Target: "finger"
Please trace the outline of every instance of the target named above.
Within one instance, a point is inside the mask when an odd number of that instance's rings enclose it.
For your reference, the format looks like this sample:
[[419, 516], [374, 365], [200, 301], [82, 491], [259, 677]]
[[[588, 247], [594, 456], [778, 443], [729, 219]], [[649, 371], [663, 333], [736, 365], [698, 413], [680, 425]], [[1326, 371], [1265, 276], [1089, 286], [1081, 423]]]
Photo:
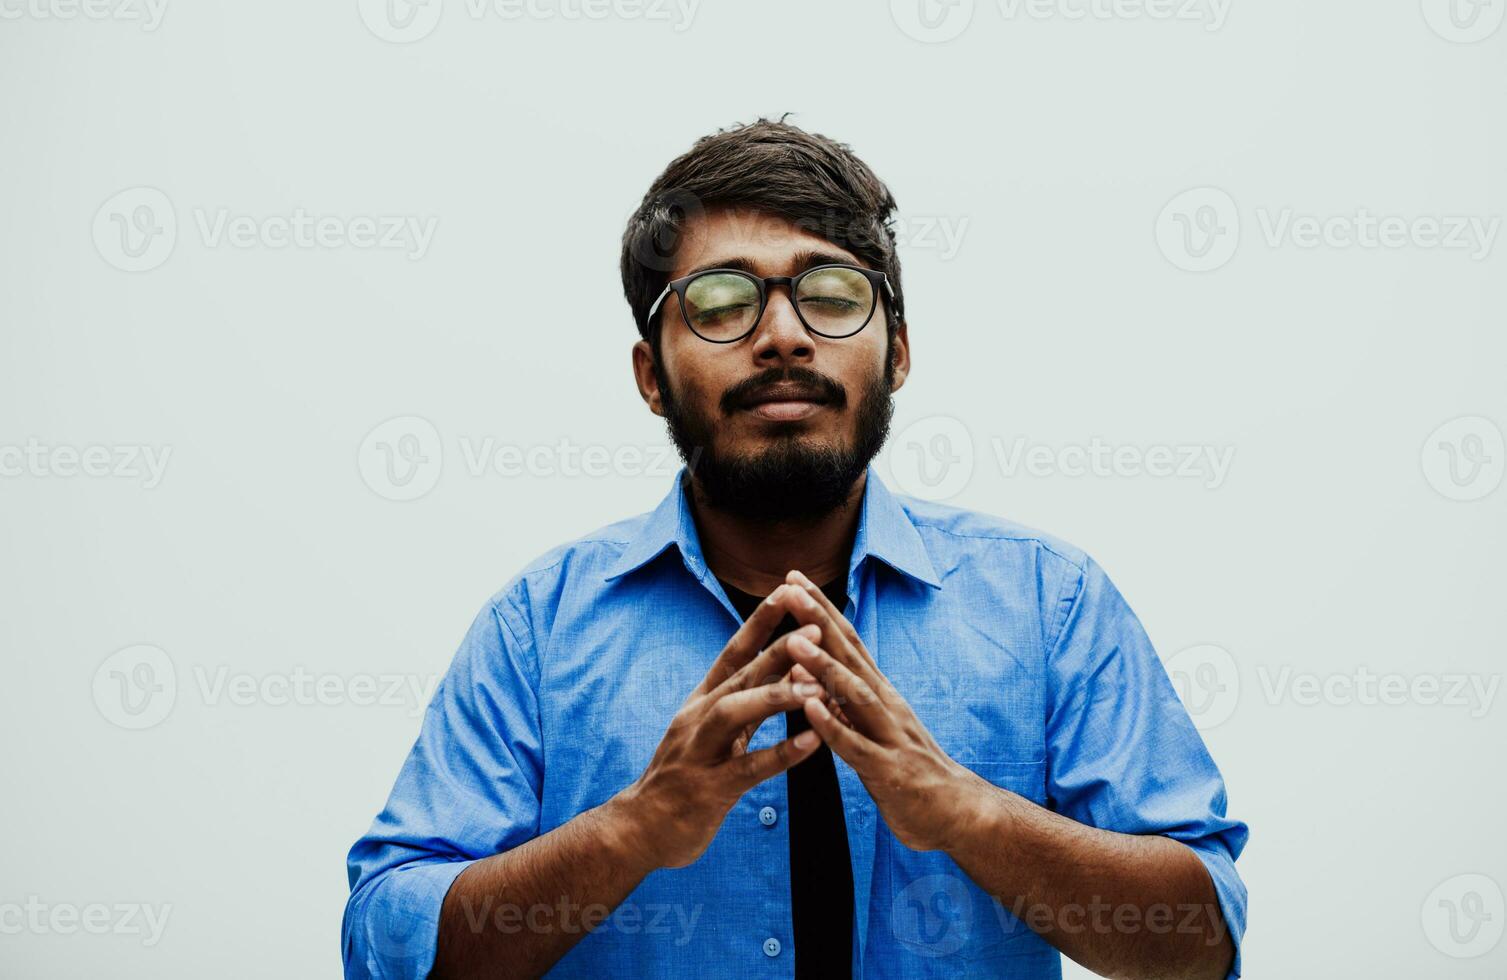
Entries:
[[881, 753], [880, 746], [853, 728], [844, 725], [819, 699], [811, 698], [805, 701], [803, 708], [813, 730], [862, 777], [866, 777], [875, 767], [874, 762]]
[[756, 656], [786, 612], [783, 601], [790, 589], [783, 585], [774, 590], [748, 617], [729, 640], [701, 682], [692, 694], [704, 694], [714, 689]]
[[825, 645], [833, 655], [877, 689], [882, 687], [882, 679], [875, 662], [864, 647], [854, 628], [817, 587], [800, 571], [791, 571], [786, 578], [792, 592], [781, 599], [791, 611], [798, 622], [818, 624], [827, 641]]
[[825, 610], [835, 625], [839, 635], [877, 672], [877, 663], [867, 649], [851, 623], [823, 591], [802, 572], [794, 570], [787, 575], [787, 580], [793, 580], [791, 584], [799, 586], [821, 607]]
[[696, 734], [696, 742], [702, 750], [722, 755], [740, 730], [757, 723], [775, 714], [799, 709], [807, 698], [818, 697], [822, 691], [821, 685], [813, 683], [781, 681], [777, 683], [754, 686], [747, 689], [726, 693], [710, 705]]
[[728, 754], [735, 755], [742, 754], [747, 751], [747, 747], [756, 729], [756, 725], [750, 724], [742, 729], [732, 743], [730, 753]]
[[[820, 688], [819, 682], [803, 667], [798, 664], [793, 664], [782, 680], [797, 683], [814, 683], [821, 692], [824, 700], [830, 698], [824, 688]], [[757, 721], [744, 726], [732, 746], [733, 754], [740, 754], [746, 751], [748, 743], [759, 726]]]
[[822, 742], [814, 730], [809, 729], [793, 737], [783, 740], [772, 747], [739, 756], [720, 764], [719, 769], [734, 785], [740, 794], [771, 777], [780, 773], [803, 761], [813, 753]]
[[[814, 676], [807, 668], [798, 662], [794, 662], [787, 676], [793, 683], [805, 683], [814, 684], [820, 687], [819, 679]], [[823, 694], [829, 693], [824, 688], [821, 688]]]
[[889, 743], [896, 724], [885, 704], [869, 684], [824, 649], [793, 633], [788, 648], [798, 663], [806, 667], [834, 697], [857, 727], [881, 742]]
[[838, 719], [841, 723], [851, 727], [851, 723], [841, 709], [836, 703], [832, 695], [808, 669], [796, 662], [787, 676], [795, 683], [810, 683], [816, 685], [821, 692], [818, 696], [822, 702]]
[[788, 644], [793, 637], [800, 636], [817, 643], [821, 635], [819, 627], [809, 625], [801, 627], [776, 639], [755, 657], [708, 693], [709, 698], [718, 698], [731, 691], [740, 690], [773, 682], [782, 677], [795, 662], [788, 652]]

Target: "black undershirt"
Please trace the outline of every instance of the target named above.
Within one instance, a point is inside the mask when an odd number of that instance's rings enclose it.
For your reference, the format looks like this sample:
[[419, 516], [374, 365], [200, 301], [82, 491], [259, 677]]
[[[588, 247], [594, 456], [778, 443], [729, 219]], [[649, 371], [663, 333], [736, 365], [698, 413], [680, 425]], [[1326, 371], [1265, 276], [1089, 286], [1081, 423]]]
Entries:
[[[853, 879], [841, 795], [830, 748], [824, 742], [811, 756], [787, 772], [787, 800], [796, 978], [850, 977], [853, 916]], [[726, 594], [744, 621], [763, 600], [721, 581]], [[810, 727], [803, 710], [784, 712], [788, 738]], [[821, 588], [838, 610], [844, 610], [848, 601], [840, 579]], [[797, 627], [796, 621], [787, 614], [765, 644]]]

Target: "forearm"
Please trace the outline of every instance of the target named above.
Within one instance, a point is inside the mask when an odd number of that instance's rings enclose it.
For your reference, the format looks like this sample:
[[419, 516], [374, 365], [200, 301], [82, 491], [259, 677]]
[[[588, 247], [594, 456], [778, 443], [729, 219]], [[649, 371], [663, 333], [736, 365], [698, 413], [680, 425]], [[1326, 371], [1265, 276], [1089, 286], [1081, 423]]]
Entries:
[[1061, 952], [1096, 973], [1114, 978], [1178, 978], [1224, 980], [1235, 954], [1212, 882], [1202, 862], [1189, 847], [1165, 837], [1125, 835], [1089, 827], [1047, 810], [969, 773], [960, 792], [960, 823], [948, 854], [978, 885]]
[[656, 865], [640, 842], [644, 839], [629, 803], [619, 796], [524, 844], [472, 864], [456, 878], [442, 905], [434, 977], [438, 980], [461, 980], [465, 978], [532, 977], [544, 973], [614, 910]]

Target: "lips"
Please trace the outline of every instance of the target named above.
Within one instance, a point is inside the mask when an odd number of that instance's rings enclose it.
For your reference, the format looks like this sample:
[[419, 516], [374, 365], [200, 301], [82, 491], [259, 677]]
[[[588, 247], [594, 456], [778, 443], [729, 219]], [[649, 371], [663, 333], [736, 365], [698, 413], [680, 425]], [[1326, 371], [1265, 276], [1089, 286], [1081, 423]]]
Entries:
[[758, 390], [744, 400], [743, 407], [752, 414], [767, 421], [782, 422], [800, 421], [818, 412], [828, 400], [824, 392], [817, 388], [805, 385], [788, 383], [768, 386]]
[[807, 403], [817, 405], [825, 404], [827, 400], [824, 392], [815, 387], [796, 384], [776, 384], [758, 390], [745, 399], [743, 407], [753, 409], [768, 405], [776, 405], [784, 403]]

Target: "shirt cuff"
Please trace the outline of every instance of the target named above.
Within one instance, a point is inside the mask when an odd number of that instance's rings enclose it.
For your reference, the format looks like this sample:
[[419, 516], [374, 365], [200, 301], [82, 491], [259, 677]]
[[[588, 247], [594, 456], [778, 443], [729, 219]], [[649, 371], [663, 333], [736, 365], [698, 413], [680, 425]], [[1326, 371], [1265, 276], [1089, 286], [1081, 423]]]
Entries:
[[355, 897], [345, 949], [346, 980], [424, 980], [431, 972], [437, 950], [439, 918], [443, 901], [455, 878], [474, 861], [417, 863], [392, 869], [371, 883], [364, 896]]
[[1218, 845], [1188, 844], [1203, 863], [1213, 883], [1219, 903], [1221, 915], [1234, 950], [1233, 964], [1226, 980], [1236, 980], [1242, 974], [1241, 951], [1246, 922], [1247, 890], [1234, 867], [1234, 862], [1223, 848]]

